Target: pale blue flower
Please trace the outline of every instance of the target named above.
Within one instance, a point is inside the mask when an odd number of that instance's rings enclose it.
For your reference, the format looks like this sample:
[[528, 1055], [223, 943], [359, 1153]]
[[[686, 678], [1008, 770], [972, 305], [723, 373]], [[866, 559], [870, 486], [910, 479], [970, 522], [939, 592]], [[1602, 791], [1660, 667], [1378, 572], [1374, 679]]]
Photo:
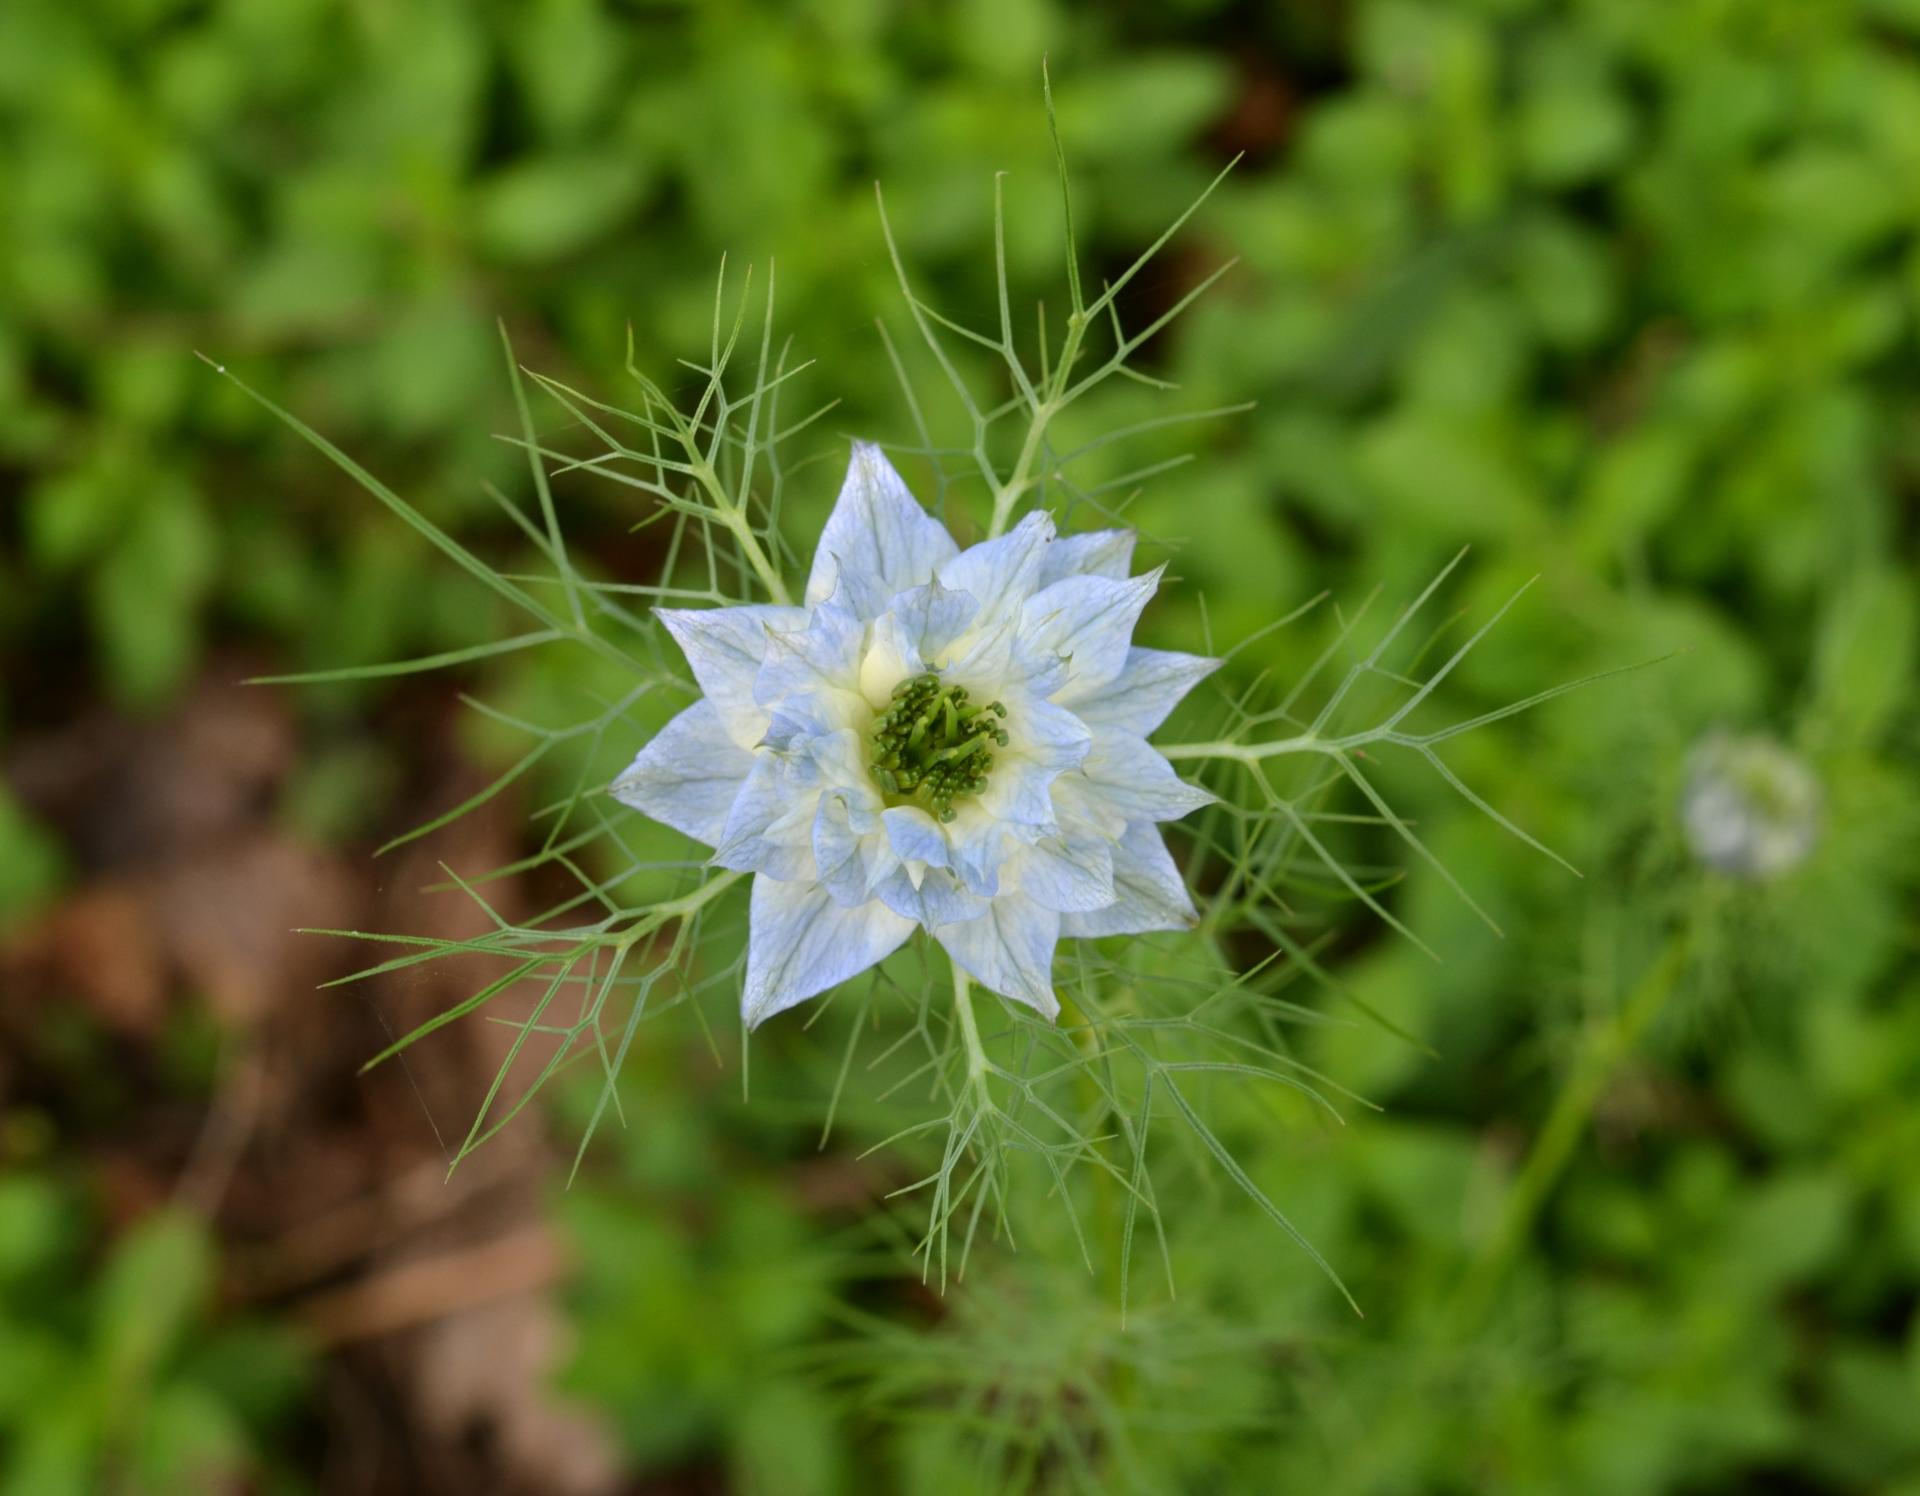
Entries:
[[1131, 633], [1161, 574], [1128, 577], [1134, 535], [1118, 529], [1057, 538], [1050, 518], [1032, 513], [1009, 533], [964, 550], [916, 502], [878, 447], [860, 442], [814, 558], [803, 605], [656, 611], [687, 657], [704, 697], [667, 724], [612, 788], [618, 799], [714, 848], [715, 865], [754, 873], [743, 1016], [751, 1026], [871, 967], [923, 926], [975, 980], [1052, 1018], [1059, 1008], [1049, 974], [1058, 939], [1186, 928], [1197, 916], [1156, 826], [1212, 801], [1144, 741], [1218, 661], [1131, 645]]
[[1763, 735], [1737, 736], [1715, 731], [1698, 743], [1689, 755], [1681, 806], [1684, 834], [1695, 857], [1716, 871], [1746, 880], [1765, 881], [1792, 871], [1812, 853], [1819, 836], [1822, 808], [1821, 786], [1809, 767], [1786, 748]]

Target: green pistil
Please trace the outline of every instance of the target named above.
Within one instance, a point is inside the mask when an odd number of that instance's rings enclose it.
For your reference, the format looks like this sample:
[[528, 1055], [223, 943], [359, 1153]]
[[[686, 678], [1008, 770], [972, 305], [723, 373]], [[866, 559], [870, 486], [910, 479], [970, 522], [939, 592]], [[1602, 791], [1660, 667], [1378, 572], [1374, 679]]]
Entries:
[[882, 789], [893, 795], [921, 798], [938, 821], [949, 822], [955, 818], [954, 801], [984, 788], [995, 761], [988, 745], [1007, 746], [1008, 734], [998, 721], [1008, 714], [999, 701], [973, 706], [964, 687], [942, 685], [937, 675], [929, 673], [905, 679], [894, 688], [889, 707], [876, 718], [871, 733], [874, 777]]

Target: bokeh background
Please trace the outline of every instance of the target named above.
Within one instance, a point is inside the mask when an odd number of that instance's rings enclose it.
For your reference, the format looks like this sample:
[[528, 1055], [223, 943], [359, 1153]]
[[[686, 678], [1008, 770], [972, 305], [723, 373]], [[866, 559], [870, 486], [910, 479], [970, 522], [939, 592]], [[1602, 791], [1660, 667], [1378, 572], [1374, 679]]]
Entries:
[[[1920, 982], [1916, 967], [1915, 611], [1920, 507], [1920, 7], [1911, 0], [1183, 0], [1079, 7], [1022, 0], [691, 4], [5, 0], [0, 19], [0, 1492], [794, 1492], [1028, 1489], [1687, 1492], [1920, 1490]], [[505, 628], [489, 598], [192, 355], [215, 357], [325, 432], [501, 566], [519, 550], [482, 485], [524, 483], [495, 318], [527, 364], [616, 399], [628, 335], [649, 368], [704, 351], [718, 265], [778, 262], [782, 314], [818, 398], [839, 398], [791, 481], [796, 545], [830, 499], [845, 433], [913, 436], [874, 318], [906, 332], [873, 205], [876, 177], [923, 290], [955, 316], [992, 318], [991, 174], [1008, 171], [1010, 271], [1024, 299], [1063, 294], [1041, 55], [1050, 53], [1089, 276], [1117, 272], [1238, 152], [1243, 164], [1126, 301], [1150, 318], [1225, 259], [1240, 263], [1149, 355], [1193, 408], [1257, 400], [1253, 413], [1153, 435], [1113, 469], [1192, 452], [1130, 511], [1177, 559], [1144, 637], [1171, 646], [1235, 639], [1320, 592], [1399, 603], [1471, 543], [1442, 606], [1476, 622], [1528, 575], [1542, 581], [1462, 668], [1449, 700], [1462, 716], [1597, 669], [1674, 655], [1449, 745], [1461, 777], [1586, 873], [1568, 877], [1424, 773], [1393, 773], [1393, 800], [1507, 933], [1499, 940], [1422, 865], [1381, 895], [1443, 960], [1345, 912], [1315, 938], [1342, 985], [1420, 1044], [1307, 987], [1300, 1054], [1374, 1103], [1337, 1128], [1278, 1101], [1221, 1098], [1236, 1149], [1353, 1288], [1365, 1320], [1242, 1198], [1196, 1163], [1170, 1200], [1180, 1288], [1119, 1320], [1110, 1261], [1088, 1272], [1057, 1225], [985, 1253], [944, 1297], [920, 1287], [861, 1120], [815, 1147], [842, 1041], [828, 1027], [763, 1048], [745, 1104], [725, 1004], [636, 1048], [624, 1109], [565, 1187], [583, 1106], [563, 1086], [446, 1181], [442, 1134], [462, 1132], [511, 1035], [475, 1020], [362, 1077], [387, 1037], [465, 993], [457, 971], [320, 990], [359, 954], [295, 926], [465, 933], [473, 915], [438, 870], [510, 863], [571, 766], [549, 765], [447, 832], [376, 862], [373, 847], [485, 785], [517, 749], [458, 695], [536, 704], [565, 685], [514, 666], [293, 691], [240, 680], [466, 647]], [[1818, 847], [1786, 878], [1742, 885], [1690, 859], [1675, 814], [1688, 749], [1716, 727], [1765, 733], [1804, 757], [1826, 795]], [[1596, 1036], [1649, 980], [1670, 984], [1658, 1017], [1608, 1072], [1575, 1154], [1490, 1302], [1463, 1327], [1457, 1297], [1517, 1161]], [[630, 496], [578, 483], [562, 490], [573, 545], [613, 578], [647, 574]], [[1321, 640], [1282, 632], [1235, 661], [1233, 680], [1301, 671]], [[1149, 410], [1131, 385], [1095, 414], [1118, 421]]]

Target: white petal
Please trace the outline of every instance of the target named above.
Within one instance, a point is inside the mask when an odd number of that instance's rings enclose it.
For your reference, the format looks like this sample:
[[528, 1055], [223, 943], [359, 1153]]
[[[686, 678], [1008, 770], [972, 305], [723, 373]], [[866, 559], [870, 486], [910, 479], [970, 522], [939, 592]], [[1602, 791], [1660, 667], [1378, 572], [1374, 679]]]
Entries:
[[797, 698], [809, 698], [825, 692], [850, 693], [858, 691], [861, 656], [866, 627], [836, 600], [816, 606], [804, 626], [770, 635], [754, 680], [753, 693], [756, 704], [770, 712]]
[[943, 586], [970, 594], [979, 604], [979, 624], [985, 624], [1010, 615], [1036, 591], [1044, 558], [1054, 536], [1054, 522], [1043, 512], [1030, 513], [1008, 534], [974, 545], [940, 567], [937, 576]]
[[632, 764], [609, 788], [615, 799], [712, 847], [721, 840], [729, 810], [754, 764], [753, 755], [730, 739], [713, 703], [703, 698], [677, 715], [649, 741]]
[[870, 704], [877, 709], [885, 705], [894, 686], [901, 680], [921, 672], [970, 626], [980, 607], [971, 594], [947, 589], [936, 579], [926, 585], [898, 595], [874, 625], [872, 638], [860, 671], [860, 687]]
[[867, 969], [899, 948], [915, 926], [876, 900], [849, 910], [838, 906], [822, 886], [813, 882], [776, 880], [763, 875], [754, 879], [750, 907], [750, 932], [741, 1015], [749, 1027]]
[[983, 797], [974, 797], [954, 806], [955, 820], [940, 827], [947, 844], [947, 865], [970, 891], [985, 897], [993, 897], [1000, 892], [1000, 867], [1017, 844], [1005, 820], [986, 807]]
[[1125, 580], [1130, 569], [1136, 538], [1134, 531], [1117, 529], [1060, 536], [1049, 546], [1041, 567], [1039, 586], [1043, 588], [1068, 576], [1087, 574]]
[[1080, 765], [1091, 750], [1094, 736], [1076, 713], [1044, 699], [1022, 693], [1009, 693], [1007, 716], [1000, 721], [1009, 738], [1007, 746], [995, 750], [996, 763], [1020, 758], [1056, 772]]
[[1110, 906], [1116, 898], [1114, 858], [1111, 844], [1096, 838], [1043, 837], [1010, 859], [1012, 881], [1019, 895], [1027, 896], [1045, 908], [1059, 912], [1089, 912]]
[[883, 812], [882, 818], [894, 852], [903, 860], [923, 862], [932, 867], [944, 868], [949, 866], [949, 845], [943, 830], [930, 814], [916, 806], [893, 806]]
[[956, 962], [990, 990], [1028, 1004], [1050, 1020], [1057, 1015], [1060, 1005], [1051, 987], [1050, 972], [1062, 916], [1018, 895], [994, 899], [982, 917], [936, 929], [935, 936]]
[[1061, 701], [1090, 726], [1106, 727], [1144, 738], [1156, 730], [1191, 688], [1220, 666], [1222, 661], [1183, 653], [1132, 646], [1117, 677], [1095, 687], [1079, 680], [1061, 693]]
[[1050, 789], [1056, 822], [1064, 834], [1091, 837], [1110, 842], [1118, 841], [1128, 826], [1127, 817], [1109, 806], [1084, 774], [1068, 773], [1055, 780]]
[[994, 749], [995, 765], [977, 802], [999, 820], [1022, 825], [1052, 827], [1055, 823], [1050, 791], [1057, 777], [1085, 761], [1093, 742], [1090, 733], [1074, 714], [1051, 703], [1021, 693], [1010, 703], [1006, 726], [1009, 736], [1008, 747]]
[[812, 829], [812, 846], [819, 879], [840, 906], [854, 907], [874, 897], [876, 886], [899, 868], [900, 859], [891, 848], [876, 815], [862, 816], [850, 806], [847, 791], [835, 790], [821, 793]]
[[1168, 760], [1139, 738], [1124, 734], [1102, 732], [1095, 736], [1093, 747], [1080, 769], [1081, 787], [1105, 810], [1130, 820], [1174, 820], [1218, 799], [1204, 789], [1180, 779]]
[[921, 508], [877, 445], [856, 441], [844, 485], [817, 546], [805, 595], [808, 603], [821, 603], [840, 590], [842, 602], [862, 619], [876, 617], [897, 594], [928, 582], [940, 565], [958, 552], [944, 527]]
[[754, 700], [753, 683], [766, 653], [770, 633], [799, 628], [807, 621], [806, 609], [769, 605], [747, 605], [704, 610], [654, 609], [655, 613], [679, 644], [704, 695], [713, 702], [731, 739], [742, 748], [752, 748], [766, 731], [768, 716]]
[[722, 837], [711, 860], [717, 865], [739, 871], [753, 871], [781, 879], [814, 879], [815, 873], [811, 833], [822, 781], [819, 769], [804, 752], [785, 753], [764, 749], [758, 755], [730, 811]]
[[1082, 938], [1191, 928], [1198, 920], [1185, 884], [1157, 829], [1151, 822], [1135, 822], [1113, 848], [1114, 903], [1101, 910], [1063, 915], [1062, 935]]
[[944, 925], [981, 918], [989, 908], [988, 900], [964, 889], [954, 875], [943, 869], [929, 869], [916, 885], [904, 868], [897, 868], [876, 885], [876, 893], [894, 912], [932, 929]]
[[845, 793], [856, 810], [855, 824], [862, 832], [874, 828], [883, 802], [867, 768], [865, 750], [858, 732], [843, 729], [814, 737], [806, 741], [805, 752], [819, 770], [823, 786], [835, 787]]
[[[986, 785], [970, 803], [979, 808], [995, 825], [1006, 824], [1041, 831], [1053, 831], [1057, 825], [1051, 793], [1052, 784], [1059, 778], [1059, 771], [1044, 769], [1029, 762], [1005, 761], [996, 764]], [[956, 833], [956, 844], [964, 838]]]
[[1022, 609], [1020, 646], [1022, 651], [1064, 657], [1069, 661], [1064, 687], [1090, 688], [1114, 679], [1125, 665], [1132, 631], [1164, 568], [1124, 581], [1098, 576], [1070, 576], [1036, 593]]

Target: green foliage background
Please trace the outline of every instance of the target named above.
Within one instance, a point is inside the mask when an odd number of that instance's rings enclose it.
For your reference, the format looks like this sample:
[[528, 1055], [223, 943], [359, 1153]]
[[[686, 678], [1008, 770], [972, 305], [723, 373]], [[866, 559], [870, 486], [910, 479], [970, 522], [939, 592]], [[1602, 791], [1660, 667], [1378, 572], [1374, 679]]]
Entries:
[[[947, 312], [991, 320], [991, 173], [1006, 170], [1015, 283], [1057, 299], [1060, 242], [1037, 59], [1050, 52], [1090, 275], [1124, 266], [1241, 146], [1251, 155], [1129, 303], [1150, 316], [1223, 258], [1240, 265], [1153, 353], [1194, 408], [1258, 400], [1253, 414], [1165, 432], [1106, 472], [1192, 451], [1128, 512], [1174, 551], [1177, 577], [1143, 629], [1159, 645], [1231, 642], [1314, 595], [1411, 597], [1463, 543], [1476, 549], [1449, 601], [1476, 621], [1536, 571], [1537, 591], [1463, 667], [1449, 704], [1465, 716], [1582, 673], [1684, 648], [1681, 657], [1459, 742], [1451, 766], [1588, 875], [1572, 881], [1423, 775], [1387, 769], [1395, 803], [1508, 934], [1501, 941], [1420, 867], [1388, 897], [1441, 963], [1357, 918], [1339, 927], [1339, 980], [1434, 1053], [1328, 1004], [1299, 1054], [1380, 1106], [1332, 1128], [1289, 1106], [1221, 1093], [1233, 1145], [1354, 1290], [1360, 1321], [1300, 1254], [1196, 1164], [1172, 1248], [1181, 1288], [1118, 1323], [1112, 1274], [1045, 1225], [916, 1318], [864, 1303], [878, 1248], [798, 1208], [784, 1171], [809, 1152], [838, 1045], [785, 1037], [763, 1048], [752, 1105], [686, 1084], [687, 1051], [637, 1057], [625, 1132], [556, 1208], [582, 1247], [581, 1346], [567, 1385], [614, 1417], [637, 1471], [716, 1459], [747, 1492], [974, 1488], [1699, 1491], [1920, 1489], [1920, 977], [1916, 977], [1915, 607], [1920, 468], [1920, 8], [1906, 0], [1391, 0], [1074, 7], [1015, 1], [664, 5], [9, 0], [0, 10], [0, 639], [23, 660], [4, 690], [76, 651], [99, 692], [137, 711], [162, 710], [215, 640], [263, 642], [292, 669], [347, 665], [473, 644], [496, 628], [486, 600], [190, 356], [203, 349], [346, 446], [445, 525], [507, 551], [481, 482], [517, 477], [494, 316], [530, 365], [614, 399], [628, 333], [649, 368], [704, 349], [716, 261], [778, 263], [782, 321], [835, 410], [794, 478], [789, 538], [803, 548], [835, 482], [841, 432], [912, 435], [873, 317], [905, 328], [872, 203], [876, 177], [920, 286]], [[1736, 888], [1688, 863], [1672, 814], [1688, 745], [1718, 725], [1767, 730], [1809, 756], [1829, 796], [1818, 854], [1780, 885]], [[1676, 947], [1674, 987], [1490, 1308], [1464, 1331], [1451, 1307], [1512, 1169], [1586, 1040]], [[38, 1224], [67, 1206], [22, 1186], [0, 1197], [0, 1489], [28, 1490], [55, 1380], [22, 1369], [21, 1344], [77, 1358], [24, 1274], [80, 1270], [82, 1234]], [[345, 837], [377, 819], [384, 780], [351, 730], [371, 691], [315, 693], [316, 738], [312, 830]], [[0, 905], [17, 915], [60, 888], [62, 849], [0, 796]], [[617, 489], [565, 491], [577, 544], [615, 548], [633, 519]], [[260, 1420], [185, 1371], [172, 1400], [229, 1440]], [[1281, 632], [1235, 663], [1240, 680], [1297, 675], [1320, 640]], [[1150, 410], [1130, 386], [1080, 418], [1091, 432]]]

